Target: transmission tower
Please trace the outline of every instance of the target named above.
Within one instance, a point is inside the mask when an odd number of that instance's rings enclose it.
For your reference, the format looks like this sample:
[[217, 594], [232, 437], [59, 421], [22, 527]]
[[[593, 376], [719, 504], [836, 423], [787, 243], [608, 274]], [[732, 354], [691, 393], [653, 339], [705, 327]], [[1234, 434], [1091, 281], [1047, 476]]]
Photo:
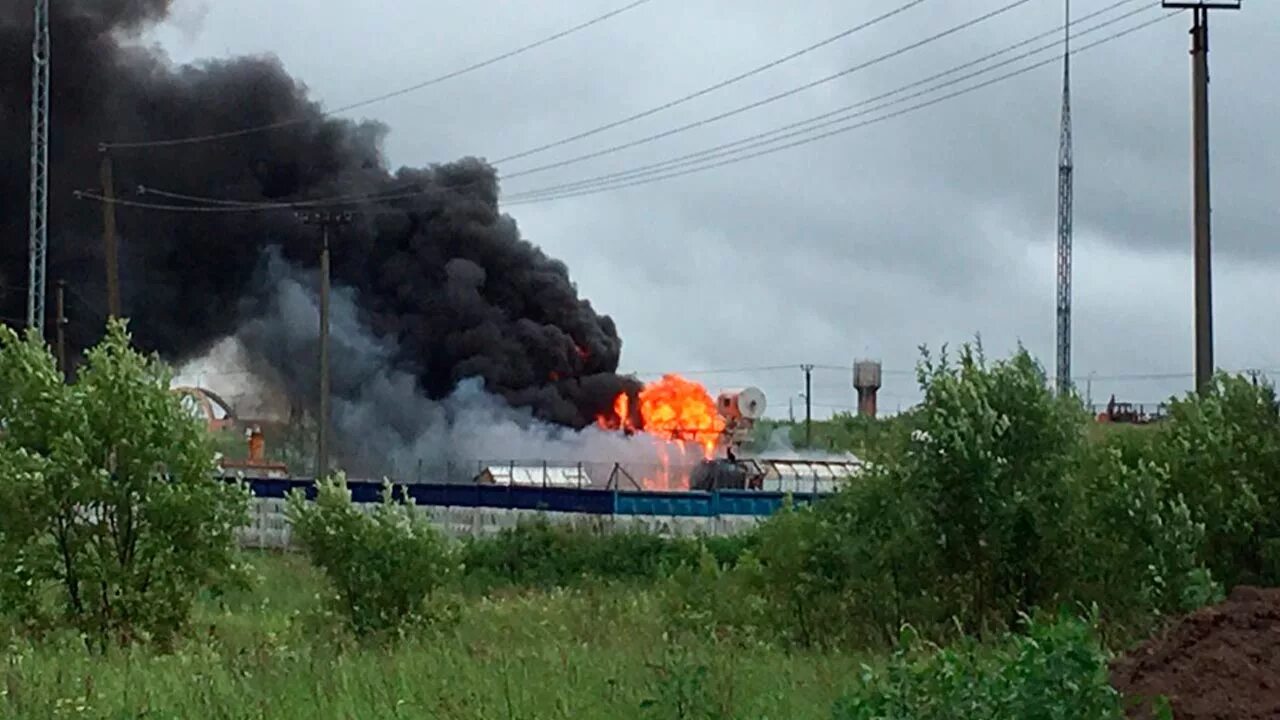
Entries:
[[45, 309], [45, 288], [47, 241], [48, 195], [49, 91], [50, 38], [48, 0], [35, 0], [32, 82], [30, 208], [30, 258], [27, 318], [28, 325], [43, 337]]
[[1057, 390], [1060, 395], [1065, 395], [1071, 389], [1071, 307], [1073, 181], [1073, 162], [1070, 87], [1070, 0], [1065, 0], [1066, 22], [1064, 36], [1064, 66], [1062, 108], [1058, 171], [1057, 264], [1057, 300], [1056, 304], [1057, 324], [1056, 346], [1057, 356], [1056, 368]]

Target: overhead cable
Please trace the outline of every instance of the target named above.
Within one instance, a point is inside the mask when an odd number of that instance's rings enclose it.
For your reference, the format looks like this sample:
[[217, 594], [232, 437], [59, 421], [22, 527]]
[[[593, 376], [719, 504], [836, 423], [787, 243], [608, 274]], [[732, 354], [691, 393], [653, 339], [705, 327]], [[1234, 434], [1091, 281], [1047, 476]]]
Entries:
[[[985, 88], [1058, 62], [1062, 57], [1053, 57], [969, 87], [881, 116], [835, 129], [807, 138], [714, 162], [641, 179], [587, 188], [579, 191], [521, 197], [504, 198], [504, 205], [509, 206], [537, 203], [583, 196], [661, 181], [721, 167], [791, 149], [909, 114]], [[1070, 54], [1074, 55], [1105, 43], [1110, 42], [1175, 16], [1173, 12], [1135, 26], [1084, 46], [1072, 49]], [[530, 195], [541, 192], [535, 189]]]
[[922, 3], [927, 0], [912, 0], [885, 13], [835, 34], [813, 44], [729, 78], [667, 102], [632, 115], [517, 153], [494, 160], [495, 165], [525, 157], [568, 144], [667, 110], [732, 85], [819, 49], [844, 38], [875, 26]]
[[[938, 91], [1046, 51], [1061, 47], [1061, 41], [1057, 40], [982, 69], [889, 102], [877, 103], [1001, 56], [1047, 37], [1056, 36], [1065, 26], [1061, 25], [1054, 29], [914, 82], [863, 100], [795, 122], [739, 139], [639, 167], [595, 176], [590, 178], [509, 194], [508, 199], [525, 199], [534, 195], [553, 193], [594, 185], [605, 181], [642, 176], [655, 172], [689, 165], [765, 145], [870, 114]], [[1087, 35], [1141, 13], [1154, 9], [1157, 5], [1147, 5], [1072, 35], [1072, 39]], [[1108, 7], [1073, 21], [1073, 25], [1138, 0], [1121, 0]], [[869, 108], [859, 112], [847, 114], [860, 108]]]
[[[419, 83], [320, 113], [319, 118], [328, 117], [368, 106], [417, 91], [506, 60], [593, 26], [647, 3], [652, 0], [634, 0], [633, 2], [551, 35], [501, 54], [445, 74], [437, 76]], [[234, 138], [311, 122], [316, 116], [306, 116], [235, 130], [186, 137], [157, 140], [125, 142], [105, 142], [102, 147], [108, 149], [129, 149], [167, 147], [196, 144]]]
[[956, 33], [980, 24], [1028, 3], [1033, 0], [1014, 0], [1006, 5], [927, 37], [843, 70], [721, 113], [634, 140], [558, 161], [513, 172], [503, 173], [503, 178], [508, 180], [570, 165], [643, 145], [735, 116], [768, 105], [841, 78], [922, 47]]
[[[522, 192], [503, 197], [503, 205], [522, 205], [577, 197], [670, 179], [732, 164], [793, 148], [905, 115], [1022, 75], [1060, 60], [1059, 55], [897, 111], [784, 144], [744, 154], [737, 153], [810, 133], [815, 130], [869, 114], [861, 112], [773, 138], [764, 142], [755, 141], [799, 125], [803, 125], [915, 87], [1034, 41], [1033, 38], [877, 97], [790, 125], [712, 148], [634, 169]], [[455, 185], [382, 196], [342, 196], [294, 202], [264, 203], [225, 200], [189, 195], [180, 196], [189, 201], [202, 202], [219, 207], [200, 207], [169, 205], [116, 198], [110, 199], [91, 191], [77, 192], [77, 197], [128, 207], [161, 211], [206, 213], [247, 212], [294, 209], [298, 207], [409, 199], [435, 192], [460, 191], [476, 183], [460, 183]], [[1169, 13], [1070, 50], [1074, 55], [1124, 37], [1177, 14]], [[962, 82], [1037, 52], [1041, 49], [898, 100], [874, 108], [880, 110]], [[1132, 12], [1076, 34], [1084, 35], [1136, 13]], [[740, 146], [733, 152], [720, 152], [726, 148]], [[147, 193], [157, 194], [161, 192], [147, 187]]]

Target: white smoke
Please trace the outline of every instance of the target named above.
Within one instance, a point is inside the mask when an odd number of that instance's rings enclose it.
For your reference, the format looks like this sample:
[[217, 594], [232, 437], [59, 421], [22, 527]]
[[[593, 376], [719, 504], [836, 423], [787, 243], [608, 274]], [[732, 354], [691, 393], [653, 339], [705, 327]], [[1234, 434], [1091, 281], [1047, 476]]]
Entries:
[[216, 343], [204, 354], [188, 361], [176, 369], [171, 383], [172, 387], [191, 387], [212, 391], [229, 404], [235, 416], [239, 418], [270, 422], [283, 422], [289, 418], [288, 400], [278, 383], [264, 381], [258, 374], [250, 371], [245, 348], [237, 338], [229, 337]]
[[826, 450], [807, 448], [797, 449], [792, 441], [790, 425], [773, 429], [763, 447], [758, 450], [755, 455], [762, 458], [781, 460], [823, 461], [859, 463], [863, 461], [851, 452], [834, 452]]

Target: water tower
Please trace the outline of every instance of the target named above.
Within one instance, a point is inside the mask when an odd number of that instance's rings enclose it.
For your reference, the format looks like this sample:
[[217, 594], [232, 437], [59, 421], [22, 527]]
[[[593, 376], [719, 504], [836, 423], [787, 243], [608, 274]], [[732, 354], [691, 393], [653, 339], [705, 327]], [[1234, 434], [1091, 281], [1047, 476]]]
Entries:
[[853, 385], [858, 395], [858, 415], [875, 418], [877, 410], [877, 394], [882, 384], [881, 362], [877, 360], [858, 360], [854, 362], [853, 377]]

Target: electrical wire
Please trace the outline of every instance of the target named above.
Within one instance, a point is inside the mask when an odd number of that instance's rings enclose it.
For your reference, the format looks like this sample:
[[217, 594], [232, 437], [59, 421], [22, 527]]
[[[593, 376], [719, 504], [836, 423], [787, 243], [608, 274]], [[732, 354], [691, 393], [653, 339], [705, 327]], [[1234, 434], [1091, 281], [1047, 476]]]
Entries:
[[493, 163], [500, 164], [522, 158], [571, 143], [667, 110], [742, 81], [864, 30], [871, 28], [926, 1], [922, 0], [912, 0], [872, 19], [863, 22], [801, 49], [739, 74], [691, 93], [624, 118], [517, 153], [497, 159]]
[[300, 208], [384, 201], [419, 197], [434, 191], [452, 190], [452, 186], [434, 187], [427, 190], [420, 189], [419, 185], [414, 185], [372, 193], [352, 194], [317, 200], [283, 201], [278, 202], [244, 201], [191, 195], [156, 189], [145, 186], [138, 186], [139, 195], [155, 195], [163, 198], [243, 209], [269, 209]]
[[[871, 114], [956, 85], [968, 80], [1060, 46], [1062, 42], [1055, 41], [972, 73], [933, 86], [924, 90], [850, 114], [846, 113], [893, 97], [1003, 55], [1061, 31], [1066, 26], [1061, 26], [970, 61], [873, 97], [786, 125], [702, 150], [627, 170], [604, 174], [582, 180], [515, 193], [503, 199], [520, 200], [537, 195], [555, 193], [590, 186], [609, 180], [629, 179], [689, 165], [766, 145]], [[1084, 36], [1160, 6], [1156, 4], [1142, 7], [1072, 35], [1073, 39]], [[1137, 0], [1121, 0], [1108, 7], [1074, 21], [1073, 25]]]
[[726, 368], [684, 371], [673, 371], [669, 370], [657, 372], [653, 371], [628, 371], [618, 370], [620, 374], [643, 376], [660, 376], [670, 374], [687, 375], [691, 376], [701, 375], [731, 374], [757, 372], [768, 372], [784, 370], [800, 370], [802, 364], [797, 364], [735, 368]]
[[[673, 167], [665, 167], [656, 175], [651, 173], [650, 168], [656, 169], [667, 164], [690, 165], [684, 161], [695, 154], [674, 159], [642, 168], [545, 188], [539, 188], [504, 197], [503, 205], [522, 205], [577, 197], [669, 179], [724, 166], [803, 145], [908, 114], [1013, 78], [1058, 61], [1061, 55], [1053, 57], [966, 88], [878, 117], [789, 143], [718, 161], [668, 172]], [[103, 202], [108, 202], [126, 207], [163, 211], [205, 213], [266, 211], [332, 204], [367, 202], [375, 196], [364, 196], [355, 201], [351, 196], [287, 203], [257, 203], [216, 199], [188, 195], [180, 196], [189, 200], [224, 206], [220, 207], [196, 207], [168, 205], [115, 198], [109, 199], [96, 192], [80, 191], [75, 196]], [[1070, 54], [1074, 55], [1131, 34], [1177, 14], [1175, 11], [1071, 50]], [[461, 190], [476, 183], [463, 183], [457, 185], [423, 191], [377, 197], [377, 201], [388, 201], [418, 197], [431, 192]], [[847, 117], [804, 130], [791, 133], [740, 149], [750, 149], [806, 134], [816, 129], [848, 121]], [[948, 87], [1013, 61], [1008, 61], [932, 89], [933, 93], [942, 87]], [[640, 179], [628, 179], [624, 182], [608, 182], [604, 180], [629, 175], [651, 175]], [[1133, 12], [1077, 34], [1083, 35], [1130, 16]], [[984, 60], [980, 59], [930, 77], [939, 77], [954, 73], [958, 69]], [[1011, 48], [1033, 42], [1033, 39], [999, 51], [991, 55], [1003, 54]], [[749, 142], [757, 136], [753, 136], [725, 146]], [[797, 124], [804, 124], [830, 114], [829, 113]], [[716, 153], [719, 147], [702, 152], [706, 154]], [[883, 95], [893, 95], [906, 88], [901, 88]], [[787, 128], [783, 127], [760, 135], [767, 135]], [[562, 192], [557, 188], [572, 186], [568, 191]], [[1042, 49], [1014, 58], [1021, 59]], [[163, 192], [148, 188], [148, 192], [154, 194]], [[913, 94], [912, 98], [922, 96], [925, 92]], [[734, 153], [720, 153], [714, 157], [720, 157]], [[928, 79], [906, 86], [914, 87]], [[848, 107], [831, 112], [844, 112]], [[601, 183], [595, 187], [588, 183]], [[1113, 8], [1126, 3], [1120, 2]], [[896, 104], [902, 100], [884, 106]], [[507, 175], [499, 179], [508, 179]]]
[[[305, 201], [266, 203], [223, 199], [181, 194], [144, 187], [146, 193], [197, 202], [204, 202], [208, 206], [175, 205], [134, 200], [117, 197], [107, 198], [97, 191], [83, 190], [74, 192], [75, 199], [86, 199], [121, 207], [168, 212], [185, 212], [203, 214], [227, 214], [293, 210], [312, 207], [342, 205], [357, 205], [372, 202], [387, 202], [420, 198], [435, 193], [454, 192], [480, 183], [463, 183], [457, 185], [439, 186], [424, 190], [405, 191], [399, 194], [377, 195], [352, 195]], [[368, 215], [392, 214], [392, 211], [378, 211], [371, 213], [361, 213]]]
[[[419, 83], [320, 113], [319, 117], [323, 118], [365, 107], [413, 92], [489, 66], [524, 53], [598, 24], [628, 11], [646, 4], [652, 0], [635, 0], [628, 4], [546, 37], [493, 57]], [[300, 117], [267, 124], [217, 133], [161, 140], [102, 143], [103, 149], [130, 149], [168, 147], [196, 144], [239, 137], [311, 122], [315, 117]]]
[[[789, 143], [730, 158], [713, 163], [699, 165], [681, 170], [642, 179], [587, 188], [583, 190], [521, 198], [504, 198], [504, 205], [509, 206], [530, 204], [579, 197], [671, 179], [733, 164], [805, 145], [912, 113], [1025, 74], [1059, 61], [1062, 56], [1054, 57], [960, 90], [884, 115]], [[1133, 33], [1177, 15], [1173, 12], [1140, 24], [1081, 47], [1072, 49], [1069, 54], [1074, 55]], [[540, 192], [534, 189], [530, 194]]]
[[768, 105], [841, 78], [896, 57], [977, 25], [1031, 2], [1033, 0], [1014, 0], [1001, 7], [932, 35], [843, 70], [721, 113], [641, 138], [566, 159], [510, 173], [503, 173], [503, 179], [508, 180], [543, 172], [611, 154], [657, 141]]

